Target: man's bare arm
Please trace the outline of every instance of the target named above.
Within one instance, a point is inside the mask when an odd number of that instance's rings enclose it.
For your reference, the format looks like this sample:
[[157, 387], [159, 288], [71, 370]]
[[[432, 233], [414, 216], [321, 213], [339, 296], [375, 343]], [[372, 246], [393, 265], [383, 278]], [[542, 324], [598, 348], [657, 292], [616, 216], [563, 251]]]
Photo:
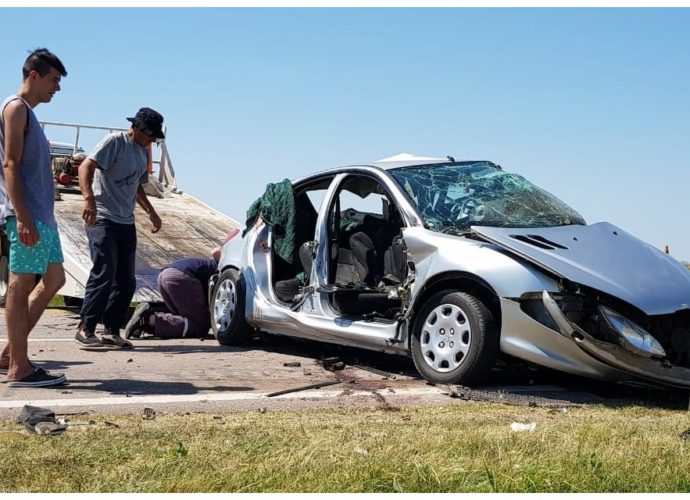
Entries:
[[30, 247], [38, 243], [40, 237], [28, 209], [19, 169], [23, 154], [25, 130], [28, 122], [28, 112], [26, 106], [21, 100], [17, 99], [9, 103], [3, 111], [3, 118], [5, 125], [4, 161], [3, 166], [8, 196], [12, 204], [17, 220], [17, 230], [20, 243]]
[[78, 173], [80, 189], [85, 201], [82, 217], [86, 224], [91, 225], [95, 224], [97, 215], [97, 209], [92, 187], [93, 180], [95, 171], [99, 164], [89, 158], [86, 158], [79, 167]]
[[142, 184], [138, 185], [136, 201], [141, 207], [149, 216], [150, 220], [152, 224], [151, 232], [156, 233], [160, 230], [162, 223], [160, 218], [152, 205], [149, 201]]

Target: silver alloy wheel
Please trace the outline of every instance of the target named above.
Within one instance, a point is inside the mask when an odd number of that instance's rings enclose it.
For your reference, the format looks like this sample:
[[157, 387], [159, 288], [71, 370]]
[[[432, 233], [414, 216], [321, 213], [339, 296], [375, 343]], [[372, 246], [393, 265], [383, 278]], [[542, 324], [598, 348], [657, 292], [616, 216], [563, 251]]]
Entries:
[[435, 371], [444, 373], [452, 371], [462, 364], [468, 352], [472, 338], [470, 323], [465, 313], [459, 306], [452, 304], [442, 304], [433, 309], [425, 319], [420, 338], [420, 345], [424, 361]]
[[213, 308], [214, 308], [214, 315], [215, 325], [218, 331], [224, 331], [228, 329], [233, 319], [237, 301], [235, 286], [231, 279], [226, 279], [219, 284], [215, 296]]

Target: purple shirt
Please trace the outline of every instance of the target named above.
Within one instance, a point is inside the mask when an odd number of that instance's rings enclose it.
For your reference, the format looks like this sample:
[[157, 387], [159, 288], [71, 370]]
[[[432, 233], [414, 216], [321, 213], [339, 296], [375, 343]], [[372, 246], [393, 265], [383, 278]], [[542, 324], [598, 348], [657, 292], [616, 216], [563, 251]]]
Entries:
[[163, 267], [163, 269], [168, 268], [173, 268], [178, 270], [189, 276], [197, 279], [205, 286], [206, 286], [210, 277], [214, 274], [218, 272], [218, 264], [214, 259], [210, 258], [189, 257], [177, 260]]

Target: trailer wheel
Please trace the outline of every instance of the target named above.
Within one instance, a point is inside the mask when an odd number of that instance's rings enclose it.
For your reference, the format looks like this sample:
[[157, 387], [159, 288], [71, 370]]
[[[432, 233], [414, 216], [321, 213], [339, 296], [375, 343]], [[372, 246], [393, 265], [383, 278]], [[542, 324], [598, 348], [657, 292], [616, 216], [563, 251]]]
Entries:
[[227, 269], [220, 274], [212, 294], [210, 307], [211, 313], [211, 325], [215, 336], [219, 343], [225, 345], [242, 345], [249, 337], [251, 330], [245, 319], [245, 286], [244, 279], [239, 271], [232, 269]]

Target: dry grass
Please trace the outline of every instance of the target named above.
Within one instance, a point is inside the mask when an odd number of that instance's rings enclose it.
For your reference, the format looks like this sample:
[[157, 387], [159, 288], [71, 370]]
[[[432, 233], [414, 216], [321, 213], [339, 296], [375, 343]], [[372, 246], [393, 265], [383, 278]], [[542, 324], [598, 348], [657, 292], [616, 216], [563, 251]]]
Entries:
[[[0, 491], [11, 492], [489, 492], [674, 492], [690, 490], [690, 445], [680, 435], [690, 424], [687, 412], [633, 407], [617, 409], [595, 407], [572, 409], [565, 413], [539, 408], [522, 408], [476, 403], [437, 408], [404, 408], [399, 411], [367, 410], [323, 410], [319, 411], [177, 415], [160, 415], [150, 422], [138, 416], [98, 418], [90, 425], [72, 426], [63, 436], [27, 436], [19, 425], [9, 421], [0, 422]], [[510, 423], [516, 421], [537, 423], [535, 432], [511, 432]], [[116, 423], [120, 428], [105, 425], [106, 420]]]

